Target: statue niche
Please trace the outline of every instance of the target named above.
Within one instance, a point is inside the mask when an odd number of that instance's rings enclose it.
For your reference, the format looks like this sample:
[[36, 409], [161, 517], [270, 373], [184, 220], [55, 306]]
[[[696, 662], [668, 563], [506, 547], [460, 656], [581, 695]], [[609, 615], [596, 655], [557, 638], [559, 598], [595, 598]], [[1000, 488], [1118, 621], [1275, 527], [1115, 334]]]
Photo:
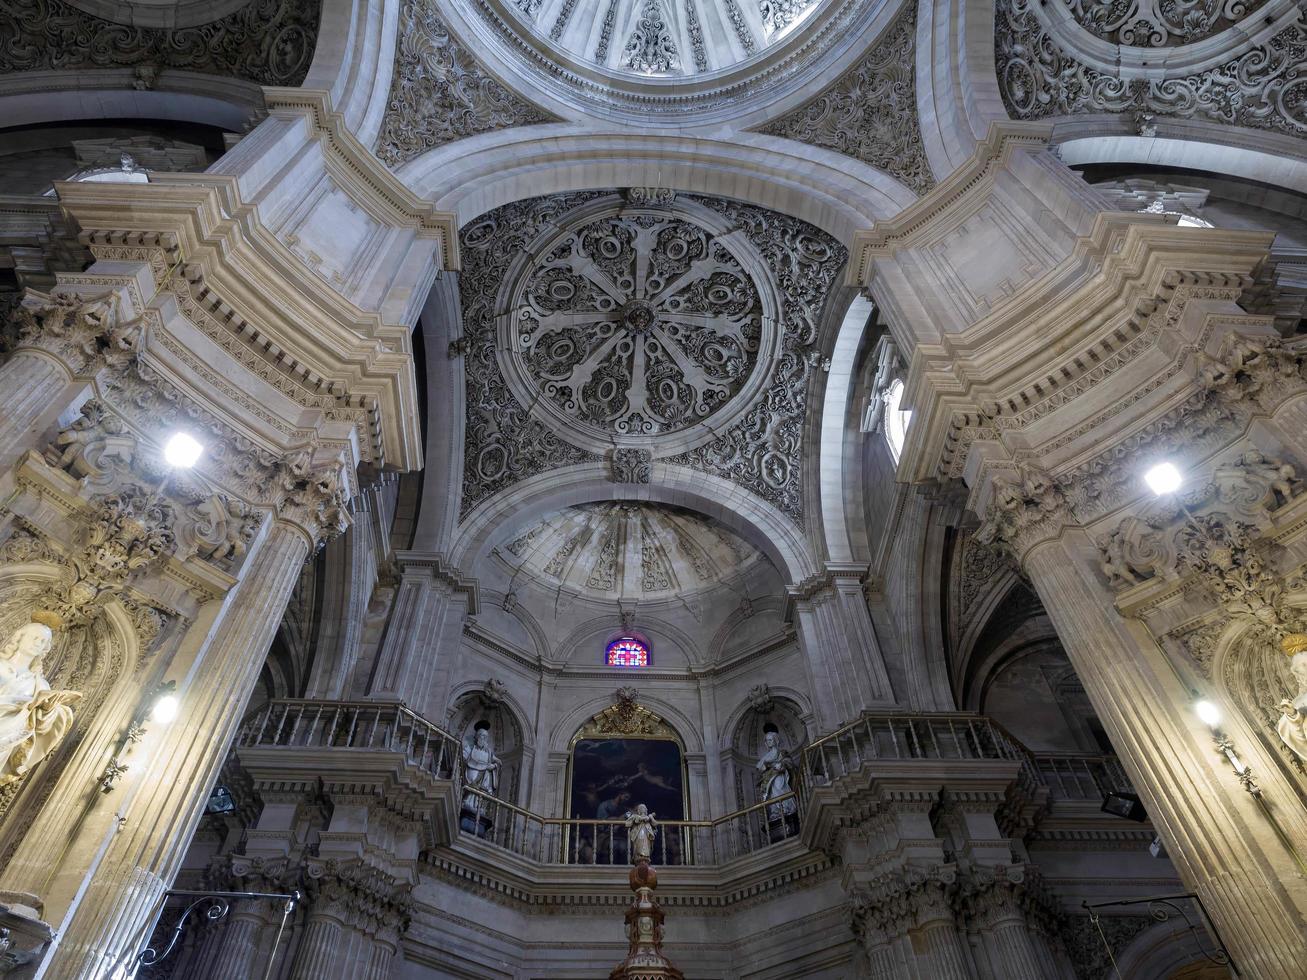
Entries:
[[460, 809], [460, 825], [465, 831], [482, 836], [491, 835], [496, 823], [495, 805], [486, 801], [484, 794], [511, 803], [518, 802], [525, 749], [521, 725], [507, 703], [505, 685], [492, 678], [481, 688], [458, 698], [450, 712], [449, 730], [459, 738], [463, 784], [481, 793], [465, 792]]
[[19, 781], [35, 766], [54, 751], [72, 727], [74, 717], [73, 706], [82, 699], [82, 693], [69, 690], [52, 690], [43, 672], [44, 659], [53, 647], [53, 631], [46, 620], [32, 622], [17, 629], [0, 649], [0, 787]]
[[796, 835], [798, 828], [798, 807], [796, 799], [786, 795], [798, 789], [798, 774], [806, 732], [798, 706], [788, 699], [773, 695], [764, 683], [749, 691], [747, 707], [735, 729], [726, 763], [733, 772], [738, 805], [741, 809], [771, 800], [780, 800], [764, 808], [757, 816], [759, 827], [773, 841]]

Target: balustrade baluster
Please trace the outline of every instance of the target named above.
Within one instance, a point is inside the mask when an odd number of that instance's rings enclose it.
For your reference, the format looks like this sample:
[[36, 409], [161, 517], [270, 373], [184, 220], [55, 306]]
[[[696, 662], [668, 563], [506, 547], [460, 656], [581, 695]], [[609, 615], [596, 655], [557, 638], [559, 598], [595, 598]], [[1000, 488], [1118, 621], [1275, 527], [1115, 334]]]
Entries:
[[272, 712], [272, 705], [268, 704], [263, 708], [262, 715], [262, 720], [260, 724], [258, 734], [253, 743], [258, 744], [262, 742], [269, 719], [270, 720]]
[[377, 729], [381, 720], [381, 709], [378, 707], [374, 709], [374, 720], [366, 742], [364, 747], [374, 747], [376, 743], [375, 741]]

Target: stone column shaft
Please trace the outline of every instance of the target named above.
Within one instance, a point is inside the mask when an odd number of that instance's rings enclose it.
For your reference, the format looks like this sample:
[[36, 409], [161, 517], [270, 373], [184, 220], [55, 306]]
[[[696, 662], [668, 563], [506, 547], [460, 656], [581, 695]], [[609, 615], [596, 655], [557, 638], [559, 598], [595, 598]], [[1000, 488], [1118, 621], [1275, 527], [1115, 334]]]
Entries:
[[1209, 733], [1192, 713], [1188, 693], [1166, 665], [1162, 651], [1144, 635], [1142, 624], [1128, 624], [1115, 610], [1105, 588], [1087, 579], [1088, 573], [1065, 541], [1075, 532], [1065, 532], [1060, 540], [1042, 542], [1026, 553], [1023, 564], [1094, 707], [1159, 830], [1185, 883], [1199, 894], [1245, 975], [1268, 978], [1298, 975], [1307, 959], [1307, 882], [1233, 772], [1218, 766]]
[[[240, 708], [248, 699], [311, 544], [302, 528], [277, 520], [249, 560], [242, 581], [228, 601], [218, 625], [180, 687], [182, 702], [177, 720], [161, 732], [132, 795], [120, 803], [124, 824], [91, 871], [92, 879], [63, 930], [61, 940], [43, 965], [42, 976], [52, 980], [92, 975], [99, 965], [115, 963], [129, 951], [157, 901], [178, 869], [203, 808], [205, 792], [216, 777], [241, 718]], [[80, 880], [86, 871], [68, 868]]]
[[990, 931], [992, 940], [991, 947], [996, 960], [995, 969], [1007, 980], [1046, 980], [1049, 976], [1041, 966], [1037, 957], [1025, 921], [1019, 917], [1011, 916], [995, 924]]
[[919, 933], [923, 950], [931, 966], [928, 975], [939, 980], [970, 980], [971, 976], [968, 966], [968, 958], [954, 921], [943, 919], [935, 919], [928, 922], [921, 928]]
[[52, 428], [57, 418], [74, 400], [84, 384], [73, 379], [65, 368], [50, 357], [34, 351], [21, 350], [15, 352], [0, 368], [0, 472], [7, 472], [23, 453], [37, 447], [40, 434]]
[[444, 679], [448, 674], [452, 659], [457, 655], [467, 611], [467, 598], [444, 583], [425, 577], [405, 576], [396, 598], [394, 610], [368, 688], [369, 697], [402, 699], [415, 711], [429, 718], [437, 717], [443, 698]]
[[341, 923], [333, 917], [321, 912], [311, 912], [297, 951], [290, 975], [290, 980], [316, 980], [339, 975], [340, 960], [343, 931]]

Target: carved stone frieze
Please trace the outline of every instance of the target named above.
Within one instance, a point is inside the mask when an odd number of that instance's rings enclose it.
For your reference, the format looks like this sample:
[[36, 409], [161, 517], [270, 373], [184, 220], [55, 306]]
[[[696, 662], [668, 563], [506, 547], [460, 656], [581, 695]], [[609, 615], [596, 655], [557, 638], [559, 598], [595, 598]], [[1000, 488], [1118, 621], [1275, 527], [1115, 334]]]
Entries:
[[433, 148], [467, 136], [510, 127], [557, 121], [554, 117], [511, 92], [480, 66], [470, 51], [453, 37], [433, 0], [404, 0], [400, 7], [400, 21], [395, 64], [387, 106], [374, 152], [389, 166], [397, 166]]
[[1104, 40], [1129, 46], [1150, 47], [1166, 47], [1192, 43], [1223, 31], [1260, 10], [1269, 0], [1199, 0], [1181, 4], [1169, 3], [1164, 0], [1067, 0], [1068, 7], [1076, 22], [1087, 31]]
[[896, 177], [920, 195], [936, 184], [924, 152], [915, 99], [915, 43], [916, 5], [909, 2], [868, 54], [819, 96], [761, 128], [761, 133], [793, 139], [848, 155]]
[[383, 928], [396, 929], [401, 934], [408, 928], [413, 901], [412, 884], [361, 859], [344, 860], [309, 857], [305, 862], [303, 878], [311, 916], [316, 912], [328, 915], [347, 926], [371, 934]]
[[1156, 922], [1150, 915], [1135, 915], [1099, 916], [1096, 922], [1087, 915], [1068, 915], [1059, 932], [1077, 977], [1081, 980], [1097, 980], [1112, 973], [1113, 954], [1120, 952], [1137, 936]]
[[149, 71], [171, 69], [227, 76], [269, 86], [299, 86], [306, 76], [316, 44], [321, 10], [320, 0], [255, 0], [212, 22], [184, 28], [135, 27], [94, 16], [63, 0], [14, 0], [0, 7], [0, 73], [137, 67]]
[[[1034, 0], [1004, 0], [996, 10], [995, 57], [1001, 95], [1009, 114], [1015, 119], [1034, 119], [1084, 113], [1126, 113], [1144, 117], [1193, 118], [1299, 136], [1307, 135], [1307, 103], [1301, 95], [1307, 83], [1307, 29], [1301, 21], [1292, 23], [1271, 38], [1205, 70], [1177, 76], [1159, 67], [1143, 77], [1128, 77], [1084, 64], [1058, 43], [1058, 37], [1043, 26], [1034, 12]], [[1161, 14], [1150, 0], [1113, 4], [1112, 13], [1146, 7], [1158, 17], [1142, 13], [1140, 19], [1128, 23], [1107, 15], [1098, 21], [1099, 30], [1126, 44], [1165, 44], [1172, 38], [1187, 41], [1219, 27], [1227, 12], [1242, 17], [1247, 11], [1211, 0], [1182, 7], [1156, 4], [1172, 17], [1181, 16], [1179, 25]], [[1108, 6], [1095, 3], [1087, 20]]]

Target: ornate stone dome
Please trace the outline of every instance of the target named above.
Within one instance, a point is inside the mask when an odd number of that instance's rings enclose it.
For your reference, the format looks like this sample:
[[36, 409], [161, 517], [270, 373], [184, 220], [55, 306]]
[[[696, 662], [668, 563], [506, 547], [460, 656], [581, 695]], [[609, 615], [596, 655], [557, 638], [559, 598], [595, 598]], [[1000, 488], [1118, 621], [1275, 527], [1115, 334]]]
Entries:
[[699, 592], [738, 580], [750, 568], [766, 558], [723, 525], [690, 511], [667, 506], [629, 502], [606, 502], [569, 507], [548, 517], [494, 551], [518, 576], [593, 598], [607, 599], [658, 600]]
[[685, 76], [721, 70], [756, 55], [789, 34], [818, 4], [818, 0], [515, 0], [516, 13], [536, 34], [567, 50], [574, 57], [609, 71], [648, 76]]

